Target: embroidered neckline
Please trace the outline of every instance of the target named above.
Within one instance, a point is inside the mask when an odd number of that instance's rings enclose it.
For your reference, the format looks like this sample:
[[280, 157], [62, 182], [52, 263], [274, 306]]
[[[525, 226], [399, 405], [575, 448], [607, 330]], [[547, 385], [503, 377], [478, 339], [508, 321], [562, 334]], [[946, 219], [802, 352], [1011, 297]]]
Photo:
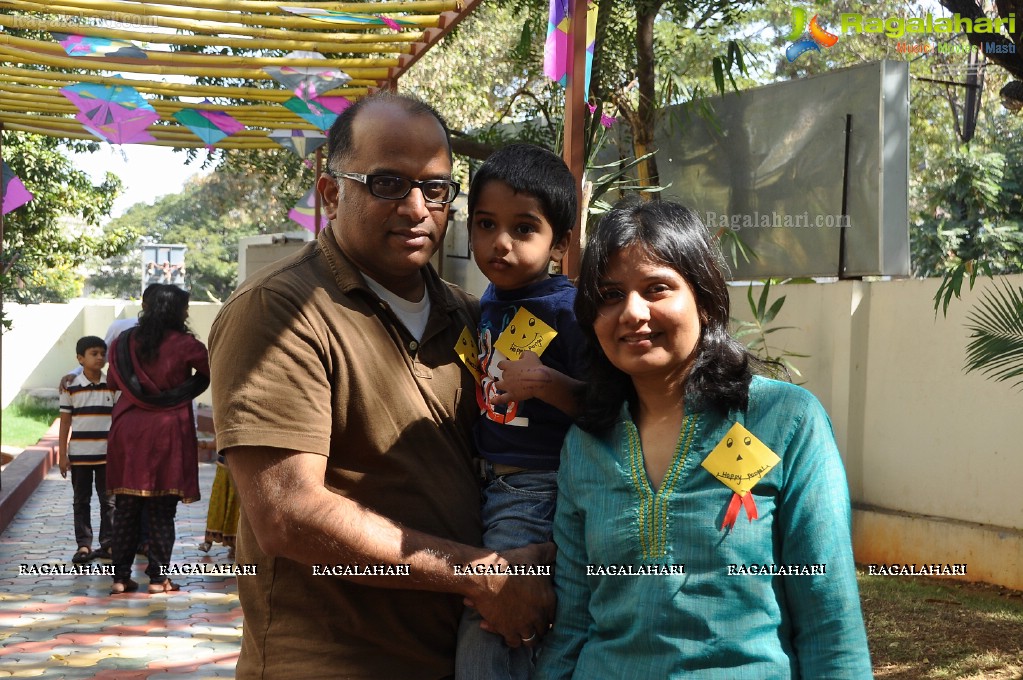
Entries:
[[654, 493], [646, 473], [638, 429], [632, 421], [627, 422], [627, 442], [632, 484], [639, 498], [638, 517], [639, 540], [643, 559], [666, 557], [666, 541], [668, 521], [668, 500], [680, 477], [694, 438], [698, 418], [698, 414], [684, 416], [672, 461], [657, 492]]

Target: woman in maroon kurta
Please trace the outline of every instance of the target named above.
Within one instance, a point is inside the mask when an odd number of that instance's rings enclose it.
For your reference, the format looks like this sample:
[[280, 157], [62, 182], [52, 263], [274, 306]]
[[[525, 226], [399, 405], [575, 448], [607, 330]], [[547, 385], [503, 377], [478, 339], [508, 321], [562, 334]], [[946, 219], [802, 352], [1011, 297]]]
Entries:
[[178, 589], [160, 569], [168, 567], [175, 537], [174, 520], [178, 501], [189, 503], [199, 500], [197, 446], [192, 400], [209, 385], [208, 349], [187, 328], [189, 294], [175, 286], [158, 284], [137, 325], [112, 342], [109, 354], [108, 384], [122, 393], [115, 407], [108, 439], [107, 469], [108, 489], [116, 495], [113, 546], [114, 582], [111, 594], [135, 591], [139, 586], [130, 577], [142, 514], [148, 519], [150, 594]]

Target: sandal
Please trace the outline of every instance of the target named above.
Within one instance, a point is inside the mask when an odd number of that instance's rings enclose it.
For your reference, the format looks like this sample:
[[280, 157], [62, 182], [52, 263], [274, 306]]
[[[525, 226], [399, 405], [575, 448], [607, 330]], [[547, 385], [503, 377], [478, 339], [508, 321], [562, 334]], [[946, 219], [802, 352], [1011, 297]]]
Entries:
[[126, 580], [128, 581], [115, 581], [112, 586], [110, 592], [111, 595], [116, 595], [133, 592], [137, 591], [139, 587], [138, 583], [131, 579]]
[[93, 559], [99, 559], [108, 560], [112, 559], [111, 552], [108, 548], [102, 547], [92, 553]]
[[197, 546], [200, 551], [205, 552], [209, 552], [212, 546], [212, 543], [208, 541], [204, 541]]
[[76, 564], [83, 564], [90, 561], [95, 557], [90, 547], [82, 546], [76, 552], [71, 559], [72, 562]]
[[157, 583], [149, 583], [148, 590], [149, 594], [157, 594], [174, 592], [180, 590], [180, 586], [174, 583], [170, 579], [166, 579], [165, 581]]

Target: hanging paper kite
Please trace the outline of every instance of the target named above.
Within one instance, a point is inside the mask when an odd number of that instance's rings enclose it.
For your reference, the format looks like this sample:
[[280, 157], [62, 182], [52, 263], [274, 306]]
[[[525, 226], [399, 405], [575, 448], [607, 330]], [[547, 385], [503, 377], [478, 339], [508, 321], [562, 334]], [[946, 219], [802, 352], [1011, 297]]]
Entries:
[[315, 187], [307, 192], [295, 205], [288, 213], [288, 217], [309, 231], [314, 233], [326, 227], [328, 223], [327, 218], [321, 208], [320, 222], [318, 230], [315, 224]]
[[379, 15], [358, 14], [317, 8], [301, 7], [291, 7], [281, 6], [280, 9], [290, 13], [308, 17], [313, 19], [341, 23], [349, 23], [386, 26], [397, 31], [401, 31], [403, 26], [412, 27], [418, 27], [416, 23], [401, 19], [396, 19]]
[[[342, 86], [351, 80], [350, 76], [339, 69], [331, 67], [307, 67], [283, 66], [281, 67], [267, 67], [262, 69], [285, 87], [293, 91], [299, 98], [308, 100]], [[326, 59], [318, 52], [297, 51], [288, 54], [288, 58]]]
[[148, 54], [133, 43], [128, 41], [55, 32], [50, 33], [65, 50], [69, 56], [94, 57], [111, 57], [148, 59]]
[[[544, 50], [544, 74], [565, 86], [568, 78], [568, 58], [571, 47], [569, 34], [570, 24], [570, 0], [550, 0], [548, 32]], [[588, 92], [596, 33], [597, 13], [594, 0], [587, 0], [586, 75], [584, 90]]]
[[101, 138], [113, 144], [122, 144], [155, 141], [154, 137], [146, 131], [147, 127], [159, 119], [159, 115], [137, 90], [127, 85], [112, 86], [84, 83], [79, 83], [59, 90], [81, 111], [75, 117], [87, 128]]
[[[212, 149], [214, 144], [231, 135], [244, 129], [244, 125], [225, 112], [219, 111], [192, 109], [182, 109], [172, 115], [177, 121], [187, 127], [203, 141], [207, 144], [207, 148]], [[202, 103], [210, 103], [207, 99]]]
[[340, 113], [350, 106], [352, 102], [345, 97], [338, 96], [334, 97], [317, 97], [307, 100], [293, 97], [283, 103], [284, 106], [321, 130], [329, 129]]
[[300, 158], [304, 158], [326, 143], [326, 136], [320, 132], [297, 129], [289, 130], [283, 129], [270, 132], [269, 136], [274, 142], [298, 155]]
[[34, 197], [32, 193], [27, 190], [22, 182], [7, 164], [3, 161], [2, 166], [2, 176], [3, 192], [0, 211], [2, 214], [6, 214], [31, 201]]

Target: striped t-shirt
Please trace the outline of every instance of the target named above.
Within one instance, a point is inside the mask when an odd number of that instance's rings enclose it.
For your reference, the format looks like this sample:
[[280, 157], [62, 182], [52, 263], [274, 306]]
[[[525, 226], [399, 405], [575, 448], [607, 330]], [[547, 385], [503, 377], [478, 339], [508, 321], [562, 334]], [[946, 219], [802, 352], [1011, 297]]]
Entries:
[[82, 372], [71, 382], [67, 390], [61, 390], [59, 397], [60, 411], [64, 413], [70, 413], [72, 418], [71, 431], [68, 449], [68, 457], [71, 465], [91, 465], [106, 464], [107, 437], [111, 424], [112, 409], [120, 393], [108, 387], [103, 372], [98, 383], [92, 383]]

